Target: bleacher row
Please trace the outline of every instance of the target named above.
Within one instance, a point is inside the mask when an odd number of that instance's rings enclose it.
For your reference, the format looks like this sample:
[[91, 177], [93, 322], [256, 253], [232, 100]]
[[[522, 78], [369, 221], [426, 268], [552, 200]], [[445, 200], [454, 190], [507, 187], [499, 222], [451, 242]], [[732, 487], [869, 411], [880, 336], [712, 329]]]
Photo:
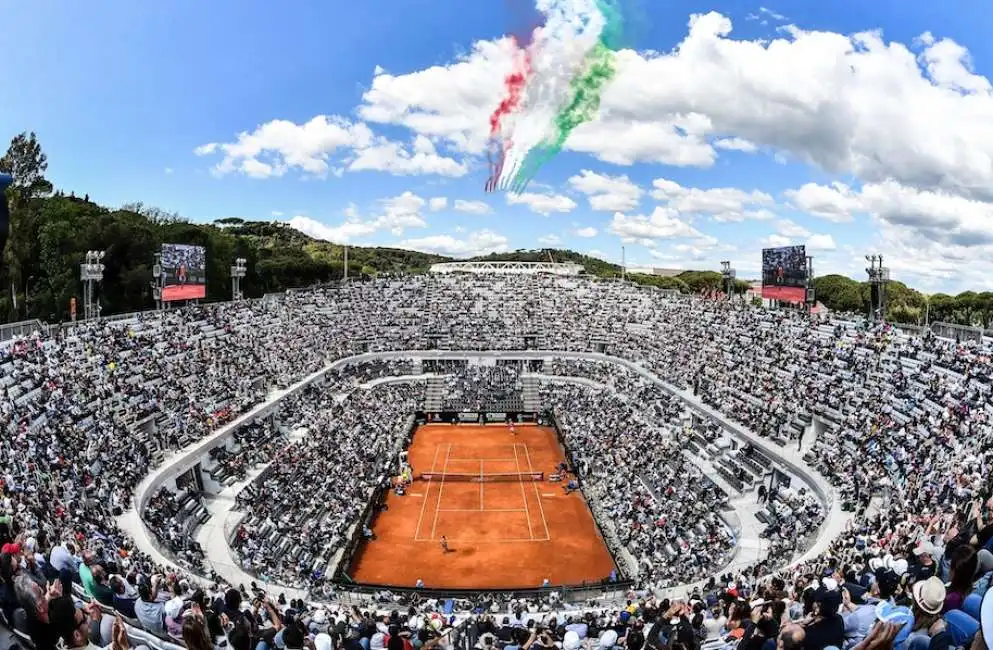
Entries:
[[[426, 277], [383, 280], [290, 293], [265, 300], [176, 310], [113, 323], [87, 323], [18, 341], [0, 351], [0, 410], [2, 465], [11, 469], [11, 481], [38, 489], [15, 494], [13, 503], [41, 513], [32, 525], [55, 538], [101, 534], [112, 545], [131, 545], [114, 524], [113, 511], [128, 507], [134, 486], [166, 451], [200, 439], [221, 424], [293, 381], [367, 345], [371, 349], [520, 349], [529, 334], [540, 330], [547, 349], [592, 351], [605, 344], [613, 354], [639, 363], [679, 387], [698, 383], [702, 399], [761, 435], [786, 445], [812, 413], [827, 427], [806, 457], [852, 501], [865, 503], [869, 487], [890, 476], [898, 487], [919, 461], [935, 473], [976, 451], [975, 441], [989, 428], [991, 362], [988, 346], [908, 337], [884, 327], [865, 329], [849, 323], [819, 323], [721, 302], [669, 297], [621, 283], [603, 283], [584, 278]], [[936, 498], [918, 487], [899, 497], [895, 508], [908, 509]], [[87, 512], [87, 519], [54, 517], [38, 505], [59, 502], [67, 513]], [[921, 459], [888, 453], [909, 443]], [[376, 459], [349, 458], [359, 469], [376, 468]], [[930, 434], [934, 444], [923, 447], [912, 444]], [[853, 469], [852, 457], [866, 460]]]

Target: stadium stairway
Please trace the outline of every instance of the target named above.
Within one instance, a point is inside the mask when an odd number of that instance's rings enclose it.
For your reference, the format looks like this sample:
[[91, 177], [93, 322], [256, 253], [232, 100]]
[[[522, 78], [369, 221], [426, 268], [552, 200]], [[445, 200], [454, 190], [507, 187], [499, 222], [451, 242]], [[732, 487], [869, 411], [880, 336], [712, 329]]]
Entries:
[[433, 376], [428, 378], [426, 383], [423, 402], [425, 411], [433, 411], [437, 412], [443, 410], [446, 391], [444, 376]]
[[541, 401], [539, 394], [539, 381], [537, 376], [531, 375], [521, 377], [523, 409], [526, 412], [538, 412], [542, 410]]
[[731, 482], [728, 478], [733, 478], [725, 468], [719, 465], [716, 458], [712, 461], [707, 458], [696, 454], [685, 448], [682, 451], [683, 455], [698, 467], [712, 481], [728, 495], [732, 499], [751, 492], [751, 487], [744, 485], [737, 481]]
[[[195, 539], [205, 551], [208, 566], [230, 584], [247, 584], [254, 580], [258, 580], [258, 576], [246, 572], [241, 566], [227, 542], [249, 513], [236, 509], [236, 495], [249, 486], [271, 465], [271, 461], [250, 468], [243, 478], [226, 486], [222, 491], [205, 501], [205, 507], [209, 515], [195, 533]], [[287, 446], [300, 442], [305, 437], [305, 429], [299, 429], [286, 435]], [[286, 587], [281, 587], [287, 598], [306, 598], [308, 594], [303, 590]]]

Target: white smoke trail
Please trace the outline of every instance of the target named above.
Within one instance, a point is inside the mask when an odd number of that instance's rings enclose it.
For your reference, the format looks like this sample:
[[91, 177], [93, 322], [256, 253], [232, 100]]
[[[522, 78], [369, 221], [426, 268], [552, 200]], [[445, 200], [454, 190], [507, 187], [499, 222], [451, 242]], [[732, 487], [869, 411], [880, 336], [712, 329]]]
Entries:
[[570, 82], [580, 71], [587, 53], [595, 46], [604, 27], [605, 21], [594, 0], [537, 0], [537, 7], [546, 17], [545, 25], [537, 30], [531, 48], [532, 78], [525, 88], [522, 100], [517, 110], [506, 117], [501, 127], [505, 145], [503, 166], [497, 188], [510, 190], [509, 184], [528, 152], [552, 134], [555, 116], [571, 95]]

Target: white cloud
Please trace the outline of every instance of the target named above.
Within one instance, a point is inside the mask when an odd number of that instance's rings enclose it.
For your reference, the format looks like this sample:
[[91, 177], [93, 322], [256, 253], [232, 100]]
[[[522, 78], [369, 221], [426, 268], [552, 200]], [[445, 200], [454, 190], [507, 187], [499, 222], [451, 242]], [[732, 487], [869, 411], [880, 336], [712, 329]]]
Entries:
[[469, 171], [464, 162], [438, 154], [430, 139], [418, 134], [410, 147], [375, 135], [364, 123], [351, 121], [338, 116], [319, 115], [300, 125], [287, 120], [277, 119], [264, 123], [251, 132], [241, 132], [234, 143], [205, 143], [194, 150], [195, 155], [204, 156], [222, 153], [224, 158], [211, 170], [219, 176], [237, 172], [256, 178], [278, 177], [290, 170], [297, 170], [307, 175], [325, 177], [329, 172], [340, 177], [345, 167], [331, 167], [332, 156], [338, 156], [350, 171], [376, 170], [398, 175], [434, 174], [451, 177], [461, 177]]
[[685, 222], [679, 219], [677, 213], [672, 209], [661, 207], [656, 207], [651, 215], [634, 215], [628, 216], [621, 213], [615, 213], [609, 226], [610, 232], [621, 237], [626, 242], [633, 243], [640, 239], [656, 239], [690, 237], [699, 237], [701, 233]]
[[776, 226], [778, 234], [790, 238], [796, 238], [809, 237], [811, 234], [809, 230], [793, 221], [784, 219], [777, 222]]
[[578, 229], [573, 233], [577, 236], [584, 238], [590, 238], [595, 237], [598, 233], [597, 229], [592, 227], [586, 227]]
[[626, 212], [637, 208], [644, 193], [643, 189], [631, 181], [626, 175], [618, 176], [603, 175], [584, 169], [579, 175], [573, 176], [568, 181], [572, 188], [587, 195], [592, 209], [599, 211], [618, 212]]
[[382, 214], [376, 217], [375, 222], [378, 228], [388, 230], [395, 236], [401, 236], [407, 228], [420, 228], [425, 227], [426, 223], [420, 212], [426, 203], [424, 199], [408, 191], [396, 197], [379, 200], [382, 207]]
[[[238, 170], [247, 176], [258, 179], [283, 176], [287, 170], [287, 166], [279, 164], [274, 165], [252, 158], [241, 160]], [[218, 176], [228, 173], [216, 166], [213, 171]]]
[[[925, 189], [941, 188], [965, 195], [993, 196], [993, 97], [988, 80], [972, 71], [966, 48], [948, 39], [919, 39], [917, 48], [884, 40], [880, 32], [846, 34], [781, 27], [775, 39], [733, 39], [731, 20], [716, 12], [692, 16], [685, 39], [665, 52], [619, 51], [616, 76], [605, 90], [597, 119], [574, 130], [565, 148], [588, 152], [603, 160], [621, 164], [645, 161], [704, 166], [714, 163], [719, 147], [769, 149], [780, 160], [808, 161], [830, 172], [851, 174], [866, 183], [892, 181]], [[511, 65], [511, 48], [506, 41], [476, 43], [470, 53], [449, 66], [441, 65], [404, 75], [377, 74], [358, 112], [368, 122], [401, 124], [427, 136], [439, 138], [460, 151], [482, 154], [487, 138], [486, 117], [501, 96], [503, 78]], [[765, 19], [781, 16], [772, 9], [759, 14]]]
[[400, 143], [379, 138], [372, 145], [356, 150], [354, 158], [348, 163], [348, 171], [382, 171], [397, 175], [436, 175], [448, 177], [462, 177], [469, 171], [465, 163], [438, 154], [430, 140], [419, 134], [415, 139], [412, 152]]
[[167, 175], [172, 175], [174, 172], [173, 168], [169, 167], [167, 167], [164, 169], [164, 173]]
[[[245, 132], [238, 134], [236, 141], [231, 143], [209, 143], [196, 148], [193, 153], [203, 156], [221, 152], [224, 157], [213, 171], [220, 176], [236, 171], [258, 178], [282, 175], [288, 169], [298, 169], [307, 174], [321, 176], [328, 172], [330, 155], [344, 149], [369, 146], [374, 139], [370, 129], [362, 123], [354, 123], [336, 116], [318, 115], [302, 125], [279, 119], [262, 124], [251, 133]], [[272, 162], [266, 162], [263, 157]]]
[[719, 149], [752, 153], [758, 150], [756, 145], [749, 141], [738, 137], [733, 137], [729, 138], [719, 138], [714, 140], [713, 145]]
[[832, 236], [828, 234], [815, 234], [810, 236], [806, 243], [806, 247], [808, 251], [832, 251], [837, 248], [834, 240]]
[[993, 88], [986, 78], [973, 73], [971, 56], [966, 48], [949, 39], [935, 40], [931, 33], [925, 33], [920, 41], [927, 47], [919, 58], [931, 79], [940, 86], [964, 93], [989, 93]]
[[681, 166], [710, 167], [716, 159], [716, 151], [706, 140], [706, 136], [711, 130], [708, 122], [697, 115], [690, 113], [684, 115], [660, 116], [658, 120], [634, 121], [621, 116], [617, 119], [606, 118], [582, 124], [575, 129], [567, 141], [567, 148], [574, 151], [589, 153], [606, 162], [619, 165], [631, 165], [641, 162]]
[[770, 195], [756, 190], [749, 192], [735, 188], [720, 188], [704, 189], [683, 187], [671, 180], [660, 178], [653, 181], [653, 189], [651, 196], [677, 212], [689, 215], [710, 215], [713, 220], [719, 222], [738, 222], [748, 219], [763, 220], [769, 218], [770, 213], [758, 207], [775, 203]]
[[569, 213], [578, 206], [572, 199], [564, 195], [531, 193], [526, 192], [521, 194], [507, 193], [506, 198], [508, 205], [525, 205], [533, 212], [547, 216], [552, 213]]
[[362, 219], [357, 208], [351, 203], [345, 210], [346, 220], [339, 225], [330, 226], [305, 216], [296, 216], [286, 222], [292, 227], [313, 237], [333, 242], [350, 242], [357, 238], [369, 236], [380, 231], [388, 231], [395, 236], [402, 236], [407, 229], [416, 228], [424, 228], [427, 224], [420, 212], [428, 202], [408, 190], [399, 196], [379, 200], [376, 215], [366, 219]]
[[672, 250], [680, 255], [684, 259], [688, 259], [696, 261], [705, 259], [707, 254], [706, 251], [690, 244], [676, 244], [671, 247]]
[[785, 194], [795, 207], [800, 210], [828, 220], [840, 223], [853, 221], [854, 213], [861, 211], [862, 207], [859, 197], [846, 185], [838, 181], [829, 186], [819, 185], [815, 183], [808, 183], [795, 190], [788, 190]]
[[538, 238], [538, 243], [543, 246], [550, 247], [555, 247], [560, 246], [562, 242], [561, 238], [554, 234], [547, 234]]
[[330, 226], [305, 216], [293, 216], [288, 222], [289, 226], [314, 238], [331, 242], [342, 243], [348, 243], [357, 238], [365, 237], [374, 234], [378, 227], [371, 222], [347, 221], [336, 226]]
[[788, 19], [783, 15], [763, 6], [759, 7], [759, 12], [764, 15], [774, 20], [781, 21]]
[[470, 233], [466, 239], [460, 239], [447, 235], [434, 235], [400, 241], [394, 244], [395, 247], [460, 258], [479, 256], [497, 252], [504, 252], [509, 250], [508, 239], [504, 236], [489, 230], [481, 230]]
[[788, 237], [777, 234], [771, 234], [764, 241], [764, 245], [771, 247], [778, 247], [790, 245], [792, 243], [792, 239]]
[[865, 185], [857, 191], [839, 183], [823, 186], [810, 183], [795, 191], [787, 193], [798, 208], [837, 221], [851, 220], [853, 214], [862, 213], [871, 215], [877, 220], [896, 227], [902, 228], [934, 241], [954, 246], [972, 247], [993, 243], [993, 203], [963, 197], [946, 192], [923, 190], [888, 181], [883, 183]]
[[457, 199], [454, 204], [454, 211], [470, 214], [481, 215], [487, 214], [492, 212], [492, 208], [486, 203], [482, 201], [472, 201]]
[[446, 197], [432, 197], [429, 201], [429, 209], [433, 212], [444, 210], [447, 206], [448, 201]]

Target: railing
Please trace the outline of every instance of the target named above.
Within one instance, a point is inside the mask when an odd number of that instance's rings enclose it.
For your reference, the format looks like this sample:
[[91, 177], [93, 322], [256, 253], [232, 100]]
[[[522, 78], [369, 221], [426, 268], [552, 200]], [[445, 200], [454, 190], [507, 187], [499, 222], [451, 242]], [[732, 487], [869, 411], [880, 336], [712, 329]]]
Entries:
[[[355, 583], [348, 573], [355, 555], [363, 540], [363, 529], [367, 526], [371, 528], [377, 513], [376, 505], [385, 499], [385, 493], [391, 488], [382, 486], [383, 481], [381, 478], [380, 485], [375, 488], [366, 503], [357, 523], [353, 528], [340, 556], [338, 563], [331, 571], [332, 580], [336, 585], [351, 588]], [[402, 449], [408, 449], [417, 425], [415, 417], [411, 416], [407, 421], [405, 427], [406, 433], [399, 446]], [[389, 466], [398, 468], [398, 462], [394, 457]]]
[[[78, 326], [94, 322], [118, 322], [136, 319], [145, 315], [167, 313], [168, 309], [162, 310], [151, 308], [151, 309], [114, 314], [87, 319], [83, 318], [53, 324], [37, 319], [26, 320], [14, 323], [0, 324], [0, 344], [7, 342], [17, 336], [27, 336], [39, 331], [47, 335], [54, 330], [69, 330]], [[272, 298], [281, 295], [286, 292], [264, 294], [263, 298], [244, 298], [237, 302], [253, 302]], [[220, 305], [235, 302], [231, 300], [218, 300], [208, 301], [198, 301], [199, 306], [214, 305]]]
[[[715, 420], [728, 432], [737, 438], [751, 443], [767, 457], [790, 470], [793, 475], [808, 485], [825, 505], [827, 515], [815, 534], [816, 542], [799, 558], [795, 558], [790, 564], [817, 554], [833, 540], [823, 536], [824, 530], [830, 530], [829, 521], [834, 518], [847, 518], [838, 507], [836, 513], [832, 488], [826, 480], [799, 459], [791, 459], [792, 451], [778, 448], [711, 408], [697, 402], [684, 390], [677, 389], [659, 379], [640, 365], [622, 358], [597, 353], [545, 350], [541, 351], [398, 350], [385, 352], [366, 353], [340, 359], [302, 379], [271, 401], [258, 405], [208, 436], [166, 460], [164, 464], [144, 478], [135, 491], [134, 503], [139, 513], [143, 511], [151, 496], [158, 487], [177, 477], [198, 462], [199, 457], [209, 449], [230, 437], [236, 428], [265, 416], [278, 407], [280, 401], [314, 383], [323, 383], [326, 374], [349, 364], [396, 359], [416, 359], [425, 360], [485, 358], [522, 359], [545, 359], [549, 357], [592, 360], [610, 363], [633, 371], [678, 397], [692, 410]], [[143, 541], [152, 546], [151, 535], [140, 521], [141, 530], [133, 531], [140, 548]], [[625, 583], [611, 583], [618, 587]], [[562, 592], [562, 587], [551, 591]]]
[[[621, 542], [611, 519], [604, 510], [597, 495], [585, 488], [583, 479], [576, 473], [576, 479], [587, 504], [591, 511], [597, 531], [611, 555], [615, 566], [622, 579], [636, 578], [639, 571], [637, 561], [627, 553], [625, 547]], [[570, 449], [558, 424], [558, 419], [553, 409], [544, 413], [556, 435], [560, 446], [567, 456], [569, 466], [575, 470], [577, 465]], [[628, 565], [624, 571], [618, 559], [623, 559]]]
[[29, 336], [37, 331], [47, 335], [49, 331], [49, 325], [37, 319], [32, 319], [13, 323], [0, 325], [0, 343], [6, 342], [18, 336]]
[[635, 584], [630, 580], [611, 581], [606, 579], [598, 582], [586, 582], [581, 584], [528, 589], [450, 589], [414, 588], [385, 584], [373, 585], [369, 584], [345, 583], [340, 586], [356, 594], [373, 594], [383, 591], [388, 591], [394, 594], [415, 594], [423, 598], [442, 599], [471, 599], [482, 593], [499, 594], [508, 598], [525, 599], [546, 599], [555, 594], [564, 602], [583, 602], [602, 597], [607, 600], [622, 599]]

